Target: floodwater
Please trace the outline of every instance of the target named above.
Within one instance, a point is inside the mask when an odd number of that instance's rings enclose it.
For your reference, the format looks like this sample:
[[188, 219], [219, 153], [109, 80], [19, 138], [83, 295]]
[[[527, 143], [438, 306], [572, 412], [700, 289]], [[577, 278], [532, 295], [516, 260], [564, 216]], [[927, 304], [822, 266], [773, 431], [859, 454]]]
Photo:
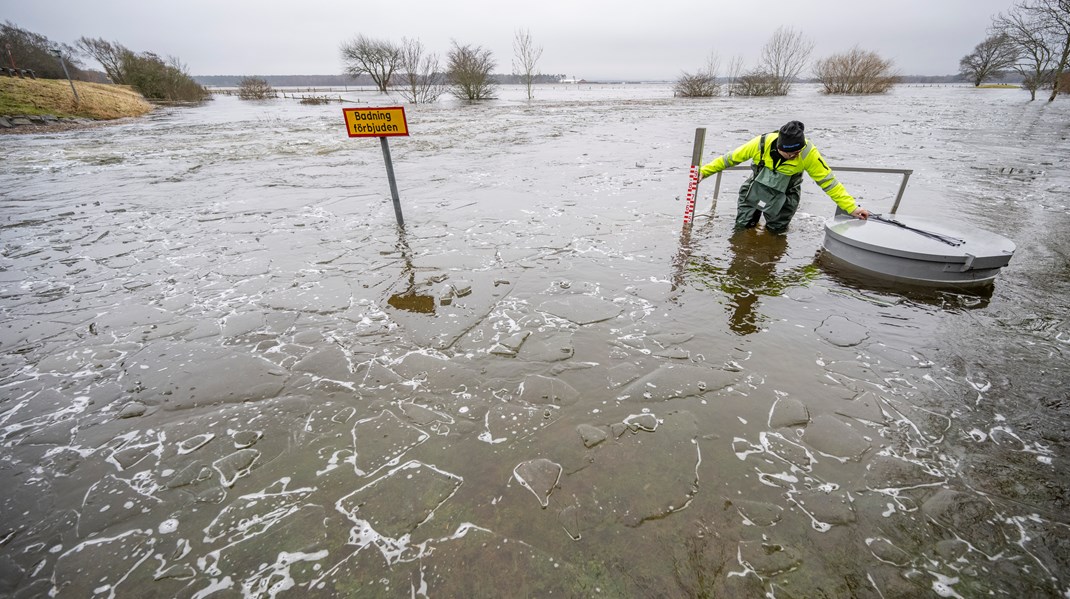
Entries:
[[[88, 131], [0, 137], [0, 594], [15, 597], [462, 597], [466, 596], [745, 597], [1070, 597], [1070, 319], [1070, 100], [1029, 103], [1021, 90], [902, 86], [879, 98], [826, 98], [809, 85], [776, 99], [675, 100], [668, 85], [544, 86], [530, 104], [512, 87], [497, 102], [406, 107], [411, 136], [389, 139], [406, 227], [397, 229], [379, 140], [347, 138], [339, 104], [308, 106], [289, 99], [247, 103], [224, 95], [198, 108], [161, 108], [143, 119]], [[692, 236], [682, 245], [681, 224], [695, 127], [707, 127], [706, 160], [790, 119], [801, 119], [831, 165], [914, 169], [900, 212], [959, 221], [1007, 235], [1019, 248], [991, 289], [974, 294], [896, 288], [829, 269], [816, 259], [833, 204], [809, 181], [788, 237], [730, 233], [740, 173], [727, 173], [718, 202], [704, 182]], [[841, 173], [840, 180], [873, 211], [889, 211], [900, 181], [896, 175]], [[396, 104], [367, 91], [338, 92], [362, 106]]]

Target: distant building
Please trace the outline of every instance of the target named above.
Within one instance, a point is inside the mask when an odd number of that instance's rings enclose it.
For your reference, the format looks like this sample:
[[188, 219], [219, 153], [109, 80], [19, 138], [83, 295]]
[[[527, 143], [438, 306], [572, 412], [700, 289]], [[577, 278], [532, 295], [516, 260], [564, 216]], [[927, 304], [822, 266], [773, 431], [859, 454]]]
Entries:
[[588, 83], [583, 79], [578, 79], [574, 78], [563, 78], [559, 80], [559, 83], [566, 84], [577, 84]]

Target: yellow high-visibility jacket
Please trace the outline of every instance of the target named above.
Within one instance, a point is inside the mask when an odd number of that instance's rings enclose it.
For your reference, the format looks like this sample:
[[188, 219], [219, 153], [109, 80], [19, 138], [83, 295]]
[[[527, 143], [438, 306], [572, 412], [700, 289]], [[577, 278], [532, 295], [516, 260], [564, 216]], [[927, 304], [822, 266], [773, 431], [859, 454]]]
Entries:
[[[855, 200], [838, 181], [813, 143], [807, 140], [804, 148], [797, 158], [781, 160], [775, 171], [788, 175], [795, 175], [805, 170], [822, 190], [841, 208], [849, 214], [859, 207]], [[701, 167], [700, 171], [703, 178], [744, 162], [761, 160], [764, 167], [773, 170], [773, 160], [770, 154], [775, 146], [774, 142], [779, 135], [778, 131], [766, 134], [764, 154], [759, 158], [760, 135], [754, 138], [743, 145], [721, 156]]]

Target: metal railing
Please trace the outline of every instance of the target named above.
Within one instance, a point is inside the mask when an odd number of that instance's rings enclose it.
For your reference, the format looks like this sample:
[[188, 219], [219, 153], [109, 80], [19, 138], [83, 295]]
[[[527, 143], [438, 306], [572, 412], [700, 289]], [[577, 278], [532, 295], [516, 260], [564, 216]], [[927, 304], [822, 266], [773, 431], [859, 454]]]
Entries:
[[[899, 206], [909, 179], [913, 169], [896, 169], [880, 168], [858, 167], [830, 167], [833, 172], [853, 172], [901, 174], [903, 177], [894, 203], [890, 213], [895, 214]], [[721, 182], [721, 172], [716, 173], [716, 177], [713, 198], [714, 200], [718, 199]], [[751, 166], [745, 166], [741, 165], [723, 169], [726, 170], [750, 170]]]

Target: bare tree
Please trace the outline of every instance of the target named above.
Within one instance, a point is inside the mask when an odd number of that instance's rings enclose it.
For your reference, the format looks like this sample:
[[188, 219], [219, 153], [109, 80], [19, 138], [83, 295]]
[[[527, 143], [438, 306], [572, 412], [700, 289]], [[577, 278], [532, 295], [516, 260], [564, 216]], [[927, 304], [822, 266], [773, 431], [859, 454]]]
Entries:
[[1033, 13], [1043, 25], [1045, 34], [1053, 51], [1054, 61], [1054, 70], [1051, 77], [1053, 85], [1051, 94], [1048, 101], [1053, 101], [1060, 92], [1070, 91], [1064, 89], [1063, 76], [1070, 66], [1070, 0], [1027, 0], [1021, 5], [1027, 10]]
[[101, 38], [80, 37], [76, 42], [77, 48], [84, 54], [89, 56], [102, 65], [108, 78], [115, 84], [122, 85], [126, 83], [126, 74], [123, 67], [124, 61], [132, 52], [116, 42], [109, 42]]
[[518, 29], [515, 33], [513, 45], [514, 52], [513, 69], [515, 75], [519, 75], [521, 80], [526, 86], [528, 100], [533, 99], [532, 86], [533, 82], [538, 73], [536, 69], [537, 63], [541, 56], [544, 49], [540, 46], [535, 46], [529, 30], [522, 30]]
[[743, 74], [743, 56], [735, 55], [730, 59], [727, 73], [728, 95], [736, 95], [736, 86]]
[[444, 76], [439, 70], [438, 57], [432, 53], [425, 53], [422, 43], [417, 39], [402, 38], [400, 73], [395, 79], [395, 89], [410, 103], [434, 103], [445, 90], [444, 81]]
[[974, 51], [960, 59], [960, 74], [976, 86], [980, 86], [984, 81], [998, 76], [1017, 63], [1017, 50], [1004, 33], [998, 33], [990, 36], [976, 46]]
[[1045, 24], [1036, 12], [1027, 8], [1023, 3], [1017, 3], [1005, 14], [998, 14], [993, 20], [993, 29], [995, 33], [1004, 35], [1017, 49], [1018, 60], [1012, 67], [1023, 76], [1022, 87], [1030, 92], [1030, 101], [1035, 100], [1037, 89], [1048, 84], [1054, 84], [1052, 69], [1054, 54], [1045, 31]]
[[450, 93], [459, 99], [473, 101], [489, 99], [493, 99], [494, 85], [490, 77], [491, 72], [495, 65], [491, 51], [478, 46], [462, 45], [453, 40], [451, 49], [448, 55], [447, 80], [450, 87]]
[[746, 96], [766, 96], [779, 95], [780, 86], [777, 79], [772, 75], [766, 72], [756, 69], [743, 74], [739, 76], [731, 87], [731, 95]]
[[362, 34], [353, 40], [342, 44], [341, 51], [345, 73], [355, 78], [366, 73], [372, 78], [380, 92], [386, 92], [393, 76], [401, 64], [401, 47], [391, 41], [368, 38]]
[[260, 100], [275, 96], [275, 92], [271, 85], [262, 77], [244, 77], [239, 81], [238, 92], [239, 99]]
[[711, 53], [702, 69], [695, 73], [683, 72], [674, 87], [674, 95], [682, 97], [711, 97], [720, 95], [720, 85], [717, 81], [717, 74], [720, 62], [716, 53]]
[[822, 85], [824, 93], [853, 95], [886, 93], [898, 80], [898, 76], [893, 73], [893, 61], [883, 59], [873, 51], [864, 51], [856, 46], [847, 52], [833, 55], [816, 62], [813, 73]]
[[813, 42], [808, 40], [800, 33], [791, 28], [779, 27], [762, 49], [759, 71], [771, 77], [774, 88], [773, 95], [786, 95], [789, 91], [791, 86], [808, 62], [814, 46]]

